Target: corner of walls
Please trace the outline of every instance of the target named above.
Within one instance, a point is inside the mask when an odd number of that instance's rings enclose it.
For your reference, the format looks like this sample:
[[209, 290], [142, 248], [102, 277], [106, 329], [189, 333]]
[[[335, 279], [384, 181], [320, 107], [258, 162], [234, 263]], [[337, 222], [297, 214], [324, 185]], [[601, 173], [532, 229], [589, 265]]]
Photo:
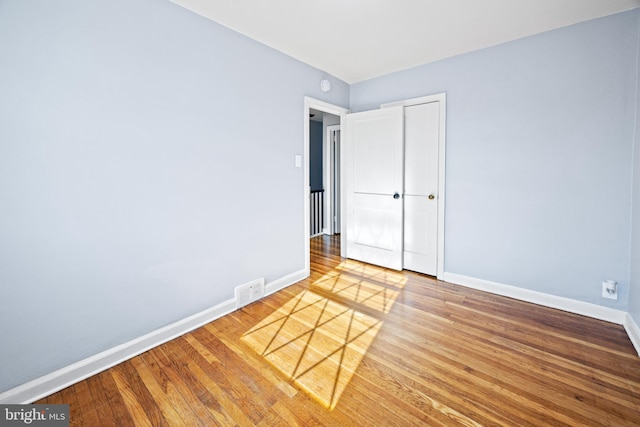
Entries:
[[626, 313], [623, 325], [628, 335], [630, 340], [639, 356], [640, 356], [640, 328], [633, 318], [630, 313]]
[[630, 254], [630, 281], [628, 301], [628, 314], [625, 326], [630, 338], [639, 354], [640, 354], [640, 330], [637, 323], [640, 322], [640, 79], [639, 75], [640, 71], [640, 11], [637, 12], [638, 30], [636, 47], [635, 78], [636, 89], [635, 94], [635, 104], [634, 145], [632, 158], [633, 166], [633, 174], [631, 196], [631, 231]]

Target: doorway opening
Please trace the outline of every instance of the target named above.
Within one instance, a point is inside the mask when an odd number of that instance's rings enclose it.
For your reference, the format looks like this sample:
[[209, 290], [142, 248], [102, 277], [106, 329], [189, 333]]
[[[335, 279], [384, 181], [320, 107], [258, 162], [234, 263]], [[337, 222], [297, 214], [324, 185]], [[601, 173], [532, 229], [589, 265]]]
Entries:
[[343, 116], [348, 113], [348, 109], [310, 98], [305, 96], [304, 109], [305, 118], [304, 135], [304, 181], [305, 265], [306, 271], [310, 272], [310, 237], [324, 234], [331, 235], [340, 233], [342, 221], [340, 208], [343, 204], [342, 195], [340, 191], [340, 177], [342, 173], [342, 168], [340, 164], [341, 154], [340, 136]]
[[309, 126], [310, 132], [309, 136], [310, 148], [309, 152], [310, 210], [310, 238], [322, 234], [331, 235], [340, 233], [340, 164], [340, 116], [311, 109], [309, 117]]

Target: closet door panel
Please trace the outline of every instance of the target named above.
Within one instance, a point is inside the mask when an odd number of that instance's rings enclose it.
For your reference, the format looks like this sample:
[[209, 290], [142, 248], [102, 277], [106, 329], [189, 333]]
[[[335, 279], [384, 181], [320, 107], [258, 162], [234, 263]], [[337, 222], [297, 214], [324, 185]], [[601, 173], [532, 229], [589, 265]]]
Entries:
[[438, 211], [438, 162], [439, 114], [440, 106], [438, 101], [405, 108], [404, 120], [405, 126], [405, 185], [404, 208], [404, 259], [403, 268], [431, 275], [437, 275]]

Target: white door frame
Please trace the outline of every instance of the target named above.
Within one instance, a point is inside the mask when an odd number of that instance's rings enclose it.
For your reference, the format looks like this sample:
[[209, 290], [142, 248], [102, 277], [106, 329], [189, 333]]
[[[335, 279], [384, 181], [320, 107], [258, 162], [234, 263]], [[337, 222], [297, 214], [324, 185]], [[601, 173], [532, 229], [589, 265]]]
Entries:
[[[345, 108], [312, 98], [304, 96], [304, 137], [303, 168], [304, 184], [303, 189], [304, 211], [304, 239], [305, 261], [305, 275], [310, 276], [310, 189], [309, 172], [310, 168], [309, 159], [310, 146], [309, 133], [309, 118], [310, 110], [313, 109], [340, 117], [340, 125], [343, 130], [343, 121], [344, 115], [348, 114], [350, 110]], [[341, 254], [345, 252], [341, 243]]]
[[323, 171], [325, 191], [325, 216], [326, 222], [323, 231], [326, 234], [333, 235], [341, 230], [336, 230], [334, 217], [335, 212], [334, 193], [334, 184], [336, 172], [340, 178], [340, 171], [336, 171], [334, 159], [335, 157], [333, 139], [334, 133], [342, 128], [340, 125], [330, 125], [326, 127], [326, 133], [323, 146], [325, 155], [323, 166]]
[[433, 102], [439, 102], [440, 110], [440, 116], [438, 146], [439, 151], [438, 168], [439, 177], [438, 178], [438, 212], [437, 216], [438, 230], [437, 261], [437, 280], [444, 280], [444, 244], [445, 240], [444, 235], [445, 229], [444, 225], [445, 213], [445, 152], [446, 114], [446, 93], [420, 97], [389, 103], [382, 104], [380, 108], [385, 108], [397, 106], [403, 106], [405, 107]]

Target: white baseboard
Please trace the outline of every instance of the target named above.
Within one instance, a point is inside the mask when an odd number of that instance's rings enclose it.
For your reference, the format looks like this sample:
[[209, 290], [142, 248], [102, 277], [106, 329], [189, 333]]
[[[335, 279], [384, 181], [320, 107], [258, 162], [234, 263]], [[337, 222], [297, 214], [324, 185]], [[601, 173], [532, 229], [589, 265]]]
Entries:
[[269, 283], [265, 286], [265, 296], [273, 293], [279, 290], [283, 289], [304, 279], [308, 277], [311, 273], [307, 270], [303, 269], [288, 275], [276, 280]]
[[[198, 328], [236, 310], [235, 298], [223, 302], [215, 306], [156, 330], [137, 338], [80, 361], [8, 390], [0, 394], [0, 404], [22, 404], [31, 403], [112, 367], [129, 359]], [[299, 281], [308, 276], [305, 270], [301, 270], [269, 283], [265, 287], [265, 295], [275, 292]]]
[[598, 319], [621, 325], [625, 324], [625, 320], [628, 315], [625, 311], [618, 310], [589, 303], [530, 290], [514, 286], [489, 281], [452, 273], [444, 272], [444, 281], [524, 301], [536, 304]]
[[625, 320], [623, 325], [635, 349], [640, 357], [640, 328], [631, 316], [627, 313], [625, 317]]
[[[138, 355], [206, 324], [234, 311], [236, 306], [235, 299], [230, 299], [211, 308], [178, 321], [137, 338], [6, 391], [0, 394], [0, 404], [17, 403], [30, 403], [49, 395]], [[634, 346], [640, 355], [640, 329], [628, 313], [618, 310], [511, 286], [451, 273], [444, 273], [444, 281], [537, 304], [620, 324], [624, 326]], [[309, 271], [301, 270], [269, 283], [265, 287], [265, 296], [287, 287], [308, 277]]]

